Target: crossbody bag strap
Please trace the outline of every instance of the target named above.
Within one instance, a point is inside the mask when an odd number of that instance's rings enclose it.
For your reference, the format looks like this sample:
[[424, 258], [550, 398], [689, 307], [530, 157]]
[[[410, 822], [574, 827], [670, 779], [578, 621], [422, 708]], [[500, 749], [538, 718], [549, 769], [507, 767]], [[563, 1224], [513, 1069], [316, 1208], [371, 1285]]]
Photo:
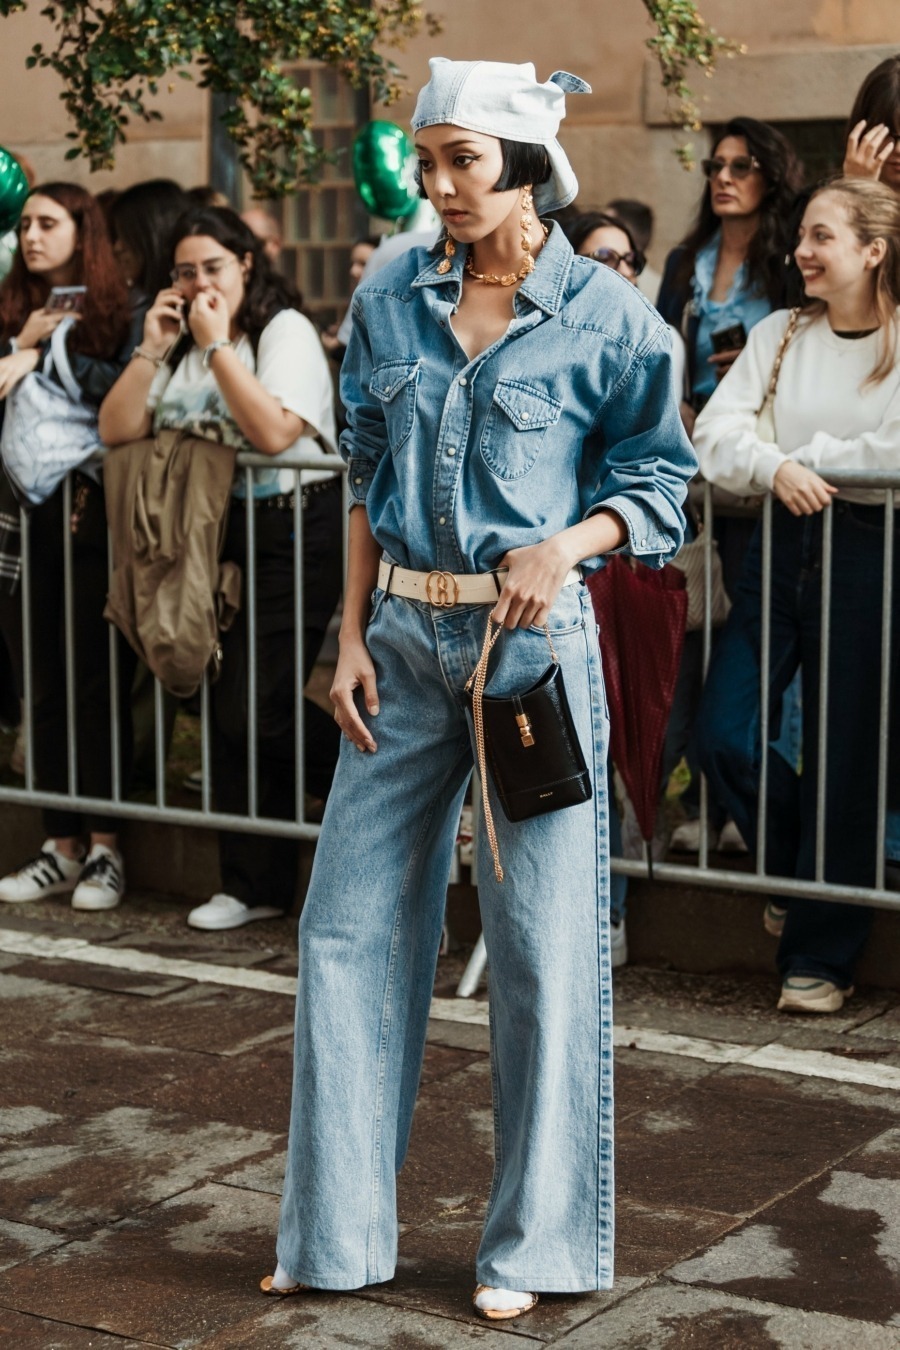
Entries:
[[[498, 841], [489, 797], [483, 714], [483, 696], [487, 677], [490, 654], [503, 630], [502, 624], [497, 624], [495, 632], [493, 614], [489, 613], [481, 653], [476, 667], [465, 686], [465, 690], [472, 693], [472, 705], [478, 767], [481, 780], [482, 800], [486, 828], [493, 861], [496, 880], [501, 883], [504, 879], [504, 872], [500, 861]], [[549, 624], [544, 624], [544, 630], [553, 661], [558, 664], [558, 657], [551, 638]]]
[[51, 368], [55, 371], [68, 397], [75, 403], [82, 403], [82, 391], [72, 371], [67, 349], [67, 337], [75, 322], [73, 316], [66, 316], [57, 326], [51, 337], [49, 359], [44, 368], [46, 373], [50, 373]]
[[788, 322], [776, 353], [767, 389], [762, 403], [758, 411], [757, 415], [761, 414], [767, 403], [773, 402], [777, 389], [778, 381], [783, 360], [789, 344], [795, 333], [801, 311], [800, 307], [796, 307], [791, 310]]

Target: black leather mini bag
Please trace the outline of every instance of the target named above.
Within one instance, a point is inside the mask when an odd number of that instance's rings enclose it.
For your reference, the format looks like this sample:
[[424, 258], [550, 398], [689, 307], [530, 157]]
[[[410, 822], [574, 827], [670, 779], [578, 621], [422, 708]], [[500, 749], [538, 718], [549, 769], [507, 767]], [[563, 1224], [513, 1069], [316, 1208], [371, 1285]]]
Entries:
[[591, 779], [577, 735], [564, 684], [563, 674], [547, 625], [545, 632], [553, 660], [534, 685], [520, 693], [499, 697], [484, 694], [489, 654], [502, 629], [499, 625], [493, 633], [493, 620], [489, 617], [480, 660], [465, 689], [470, 693], [486, 825], [498, 881], [503, 879], [488, 792], [487, 769], [507, 820], [515, 822], [591, 800], [592, 792]]

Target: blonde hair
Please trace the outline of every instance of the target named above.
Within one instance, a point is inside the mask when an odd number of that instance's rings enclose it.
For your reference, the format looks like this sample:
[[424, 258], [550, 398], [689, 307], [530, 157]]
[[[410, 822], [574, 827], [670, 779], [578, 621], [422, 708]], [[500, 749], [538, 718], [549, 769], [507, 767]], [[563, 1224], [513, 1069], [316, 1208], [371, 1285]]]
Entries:
[[[865, 384], [878, 384], [892, 373], [897, 359], [897, 312], [900, 305], [900, 196], [882, 183], [866, 179], [842, 177], [825, 184], [810, 195], [810, 202], [823, 193], [833, 193], [840, 197], [851, 229], [861, 245], [866, 246], [878, 239], [883, 240], [886, 250], [884, 257], [874, 270], [874, 306], [879, 328], [879, 354], [875, 366], [866, 379]], [[805, 314], [813, 318], [825, 313], [826, 301], [816, 301], [805, 309]]]

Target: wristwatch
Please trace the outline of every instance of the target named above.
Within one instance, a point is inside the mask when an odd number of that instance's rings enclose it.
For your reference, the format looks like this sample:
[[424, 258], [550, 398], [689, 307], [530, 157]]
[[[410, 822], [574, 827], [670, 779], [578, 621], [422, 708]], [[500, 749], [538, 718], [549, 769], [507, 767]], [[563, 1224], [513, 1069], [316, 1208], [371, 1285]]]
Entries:
[[212, 357], [218, 349], [227, 348], [234, 348], [234, 343], [229, 339], [220, 339], [211, 343], [204, 349], [202, 357], [202, 365], [205, 370], [209, 370]]

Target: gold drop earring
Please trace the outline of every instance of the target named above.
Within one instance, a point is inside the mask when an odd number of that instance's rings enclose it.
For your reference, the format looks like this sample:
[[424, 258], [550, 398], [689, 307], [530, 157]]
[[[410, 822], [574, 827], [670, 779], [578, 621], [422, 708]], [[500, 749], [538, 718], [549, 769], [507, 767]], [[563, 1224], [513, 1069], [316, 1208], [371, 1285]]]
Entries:
[[518, 276], [522, 279], [534, 271], [535, 263], [531, 251], [532, 246], [531, 233], [534, 221], [533, 212], [533, 197], [531, 187], [527, 186], [523, 189], [522, 208], [523, 212], [520, 223], [522, 233], [521, 244], [524, 255]]
[[437, 270], [439, 274], [444, 275], [451, 270], [452, 260], [456, 253], [456, 247], [455, 242], [452, 237], [448, 234], [445, 243], [444, 251], [445, 256], [438, 265]]

